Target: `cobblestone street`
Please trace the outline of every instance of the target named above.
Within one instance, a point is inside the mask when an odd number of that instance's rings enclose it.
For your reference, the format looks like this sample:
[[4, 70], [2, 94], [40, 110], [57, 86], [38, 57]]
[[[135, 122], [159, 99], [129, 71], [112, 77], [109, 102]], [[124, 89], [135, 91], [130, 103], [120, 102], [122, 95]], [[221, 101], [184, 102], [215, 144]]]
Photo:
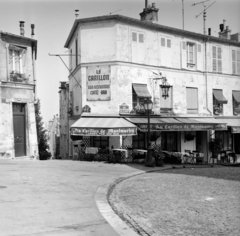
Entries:
[[210, 235], [221, 235], [234, 236], [239, 234], [240, 230], [240, 167], [219, 167], [215, 166], [214, 168], [193, 168], [173, 169], [156, 172], [142, 174], [125, 180], [117, 184], [111, 195], [109, 200], [115, 211], [137, 231], [142, 235], [159, 235], [163, 236], [182, 235]]

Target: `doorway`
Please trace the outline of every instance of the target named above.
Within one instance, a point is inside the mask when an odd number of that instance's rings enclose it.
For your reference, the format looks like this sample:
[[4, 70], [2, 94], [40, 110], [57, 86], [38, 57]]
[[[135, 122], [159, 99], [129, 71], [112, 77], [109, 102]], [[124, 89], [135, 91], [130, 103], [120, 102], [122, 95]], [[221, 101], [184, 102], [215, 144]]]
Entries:
[[26, 154], [26, 123], [25, 121], [26, 119], [25, 104], [19, 103], [13, 103], [13, 121], [14, 137], [14, 141], [15, 157], [25, 156]]

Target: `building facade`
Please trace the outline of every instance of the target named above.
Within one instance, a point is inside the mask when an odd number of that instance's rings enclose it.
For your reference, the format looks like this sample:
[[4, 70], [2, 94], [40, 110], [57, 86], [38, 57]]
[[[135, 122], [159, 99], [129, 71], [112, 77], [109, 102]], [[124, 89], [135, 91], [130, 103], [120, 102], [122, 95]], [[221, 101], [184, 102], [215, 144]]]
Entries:
[[[15, 35], [0, 31], [0, 158], [38, 158], [38, 147], [36, 127], [35, 110], [34, 104], [35, 100], [36, 81], [35, 74], [35, 62], [37, 54], [37, 41], [33, 38], [28, 38], [24, 36], [24, 22], [20, 22], [20, 27], [21, 35]], [[32, 25], [32, 37], [34, 34], [33, 30], [35, 25]]]
[[[150, 7], [146, 7], [141, 14], [141, 20], [118, 15], [103, 16], [76, 20], [64, 46], [69, 49], [70, 56], [69, 65], [71, 72], [69, 79], [69, 108], [72, 112], [69, 118], [69, 127], [86, 116], [85, 110], [91, 111], [87, 116], [96, 118], [107, 117], [113, 113], [136, 125], [138, 129], [138, 135], [126, 137], [122, 135], [111, 137], [105, 137], [98, 134], [92, 134], [85, 130], [78, 131], [87, 141], [88, 145], [104, 145], [118, 147], [124, 144], [136, 148], [146, 148], [147, 144], [146, 125], [146, 117], [140, 115], [144, 99], [152, 98], [153, 106], [153, 113], [151, 117], [151, 142], [160, 142], [164, 150], [174, 151], [195, 150], [204, 154], [205, 162], [209, 161], [210, 155], [208, 148], [208, 140], [216, 134], [223, 139], [223, 149], [233, 149], [240, 154], [238, 148], [240, 140], [239, 106], [240, 102], [240, 46], [239, 33], [231, 35], [228, 27], [223, 24], [219, 37], [215, 37], [164, 26], [157, 24], [157, 9], [154, 4]], [[163, 81], [167, 82], [170, 86], [168, 97], [164, 96], [162, 86]]]

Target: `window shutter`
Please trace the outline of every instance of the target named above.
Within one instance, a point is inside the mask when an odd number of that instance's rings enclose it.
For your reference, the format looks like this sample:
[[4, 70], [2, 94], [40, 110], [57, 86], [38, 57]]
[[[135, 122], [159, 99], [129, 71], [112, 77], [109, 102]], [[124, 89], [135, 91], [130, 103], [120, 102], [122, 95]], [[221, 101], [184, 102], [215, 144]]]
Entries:
[[237, 51], [237, 74], [240, 75], [240, 51]]
[[217, 55], [218, 53], [218, 72], [222, 72], [222, 52], [221, 47], [219, 47], [217, 48], [218, 52]]
[[181, 61], [182, 68], [187, 68], [187, 56], [186, 47], [186, 43], [187, 42], [183, 41], [181, 42], [182, 46], [181, 49], [182, 47], [181, 52], [182, 56]]
[[236, 51], [234, 50], [232, 50], [232, 73], [235, 74], [236, 74]]
[[169, 39], [167, 39], [167, 47], [170, 48], [171, 48], [171, 40]]
[[137, 33], [136, 32], [132, 32], [132, 40], [133, 42], [137, 42]]
[[144, 34], [139, 34], [139, 41], [140, 43], [144, 43]]
[[217, 70], [217, 64], [216, 59], [217, 61], [216, 56], [216, 47], [214, 46], [212, 46], [212, 68], [213, 72], [216, 72]]
[[161, 38], [161, 46], [164, 47], [165, 47], [165, 38]]
[[201, 44], [196, 45], [198, 46], [198, 51], [200, 54], [201, 50]]

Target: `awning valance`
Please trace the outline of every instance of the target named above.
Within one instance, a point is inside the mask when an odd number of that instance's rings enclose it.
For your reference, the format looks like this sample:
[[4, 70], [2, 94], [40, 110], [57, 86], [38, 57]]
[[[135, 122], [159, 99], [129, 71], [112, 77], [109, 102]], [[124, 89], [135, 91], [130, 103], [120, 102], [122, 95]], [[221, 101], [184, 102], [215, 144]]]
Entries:
[[81, 117], [72, 125], [70, 129], [71, 133], [71, 136], [124, 136], [129, 136], [136, 135], [137, 133], [137, 127], [133, 124], [122, 118], [118, 117]]
[[233, 91], [233, 96], [235, 100], [239, 105], [240, 103], [240, 91]]
[[215, 119], [219, 122], [223, 122], [227, 124], [227, 126], [231, 127], [232, 133], [240, 133], [240, 119], [238, 118], [226, 118], [224, 119]]
[[216, 89], [213, 90], [213, 95], [216, 100], [220, 103], [225, 104], [227, 104], [228, 101], [227, 100], [224, 96], [222, 90], [216, 90], [218, 89], [214, 90]]
[[133, 88], [136, 93], [138, 97], [149, 98], [151, 98], [152, 97], [147, 88], [147, 85], [145, 84], [133, 84]]
[[[153, 131], [191, 131], [222, 130], [226, 130], [227, 128], [226, 123], [219, 122], [214, 119], [214, 118], [210, 119], [198, 118], [199, 119], [185, 118], [150, 118], [150, 130]], [[140, 131], [145, 132], [147, 132], [148, 127], [147, 126], [147, 122], [148, 124], [147, 118], [137, 118], [133, 117], [135, 118], [125, 118], [129, 121], [137, 125]]]

